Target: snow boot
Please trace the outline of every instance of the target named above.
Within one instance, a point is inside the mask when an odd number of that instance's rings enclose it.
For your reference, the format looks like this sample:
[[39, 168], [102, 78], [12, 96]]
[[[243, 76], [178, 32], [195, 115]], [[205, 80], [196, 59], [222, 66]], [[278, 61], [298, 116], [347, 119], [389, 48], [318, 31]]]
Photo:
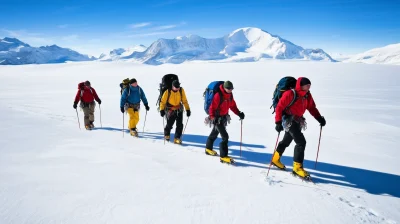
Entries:
[[272, 159], [272, 164], [278, 168], [282, 170], [285, 170], [286, 168], [284, 164], [282, 162], [281, 164], [280, 157], [281, 157], [279, 153], [276, 150], [275, 152]]
[[294, 162], [293, 165], [293, 174], [305, 179], [309, 179], [310, 178], [310, 174], [306, 171], [303, 168], [303, 164], [301, 163]]
[[138, 133], [136, 129], [137, 128], [132, 128], [130, 131], [131, 136], [133, 136], [138, 137]]
[[90, 128], [94, 128], [94, 125], [92, 121], [91, 121], [89, 125]]
[[207, 149], [206, 147], [205, 152], [206, 155], [216, 156], [217, 154], [217, 152], [212, 149]]
[[182, 140], [179, 138], [175, 138], [174, 140], [174, 144], [178, 144], [181, 145], [182, 144]]
[[85, 129], [87, 130], [91, 130], [91, 126], [89, 125], [85, 125]]
[[225, 157], [221, 157], [220, 160], [221, 163], [233, 164], [235, 162], [231, 157], [227, 156]]
[[170, 140], [170, 136], [168, 135], [169, 136], [164, 136], [166, 142], [167, 140], [169, 143]]

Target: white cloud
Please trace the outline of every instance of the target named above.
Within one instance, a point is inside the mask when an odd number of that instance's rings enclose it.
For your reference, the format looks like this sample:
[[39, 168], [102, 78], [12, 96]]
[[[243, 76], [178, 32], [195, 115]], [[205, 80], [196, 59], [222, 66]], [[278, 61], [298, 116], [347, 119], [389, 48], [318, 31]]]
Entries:
[[163, 25], [163, 26], [154, 27], [153, 30], [166, 30], [171, 29], [181, 26], [188, 24], [186, 22], [182, 22], [178, 24]]
[[163, 26], [159, 26], [154, 28], [154, 30], [164, 30], [176, 28], [178, 25], [165, 25]]
[[142, 22], [144, 23], [130, 24], [129, 27], [133, 29], [141, 28], [151, 25], [151, 23], [149, 22]]
[[165, 34], [168, 32], [149, 32], [151, 33], [146, 33], [134, 34], [126, 36], [127, 37], [131, 38], [133, 37], [137, 38], [138, 37], [142, 37], [155, 36]]

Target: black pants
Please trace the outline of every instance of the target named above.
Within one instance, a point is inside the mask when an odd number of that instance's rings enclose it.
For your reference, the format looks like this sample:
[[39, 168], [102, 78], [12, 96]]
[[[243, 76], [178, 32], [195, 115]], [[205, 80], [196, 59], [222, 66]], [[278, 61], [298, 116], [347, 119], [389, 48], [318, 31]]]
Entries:
[[228, 144], [229, 136], [226, 130], [226, 128], [224, 124], [216, 124], [212, 130], [207, 140], [206, 147], [208, 149], [213, 149], [213, 144], [214, 142], [217, 138], [220, 133], [221, 135], [222, 140], [221, 142], [219, 146], [220, 146], [220, 157], [224, 157], [228, 156]]
[[176, 120], [176, 127], [177, 125], [175, 132], [175, 138], [180, 138], [182, 134], [183, 128], [183, 111], [175, 110], [176, 111], [172, 111], [168, 117], [167, 115], [167, 124], [165, 128], [164, 129], [164, 134], [165, 136], [169, 136], [175, 122]]
[[299, 123], [293, 121], [291, 126], [288, 132], [285, 132], [285, 134], [283, 138], [279, 143], [276, 150], [282, 157], [282, 155], [287, 147], [289, 146], [293, 139], [295, 141], [296, 145], [294, 148], [294, 156], [293, 158], [294, 162], [303, 163], [304, 157], [304, 153], [306, 144], [306, 140], [301, 130]]

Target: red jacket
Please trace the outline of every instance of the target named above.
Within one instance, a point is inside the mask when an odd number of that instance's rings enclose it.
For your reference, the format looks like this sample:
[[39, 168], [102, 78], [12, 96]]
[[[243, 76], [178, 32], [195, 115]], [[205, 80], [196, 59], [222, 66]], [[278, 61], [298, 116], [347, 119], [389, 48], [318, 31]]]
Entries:
[[296, 116], [297, 117], [302, 117], [307, 109], [313, 117], [317, 118], [321, 116], [316, 106], [312, 96], [310, 92], [302, 91], [300, 84], [302, 77], [300, 77], [297, 81], [295, 89], [298, 99], [288, 108], [286, 108], [290, 103], [293, 99], [294, 95], [291, 90], [284, 92], [282, 96], [277, 105], [276, 110], [275, 122], [279, 122], [282, 121], [283, 111], [287, 114]]
[[[217, 109], [219, 109], [219, 116], [224, 116], [228, 114], [230, 108], [237, 116], [240, 112], [236, 105], [236, 103], [234, 99], [232, 94], [226, 93], [223, 87], [223, 85], [222, 85], [218, 88], [220, 88], [220, 93], [216, 93], [213, 98], [213, 100], [209, 108], [209, 114], [211, 119], [214, 119], [217, 115]], [[220, 100], [221, 95], [222, 93], [223, 99], [222, 104]]]
[[[74, 101], [76, 104], [81, 100], [86, 103], [90, 103], [94, 101], [95, 99], [98, 103], [100, 100], [94, 88], [86, 86], [83, 87], [83, 90], [78, 87], [78, 91], [75, 98], [75, 101]], [[81, 98], [81, 94], [82, 92], [82, 96]]]

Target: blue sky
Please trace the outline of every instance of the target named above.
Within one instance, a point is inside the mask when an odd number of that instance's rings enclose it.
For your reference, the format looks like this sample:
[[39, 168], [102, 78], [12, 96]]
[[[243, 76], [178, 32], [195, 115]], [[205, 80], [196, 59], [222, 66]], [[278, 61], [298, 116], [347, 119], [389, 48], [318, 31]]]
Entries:
[[221, 37], [240, 27], [257, 27], [288, 40], [305, 48], [321, 48], [332, 54], [342, 53], [347, 54], [359, 53], [372, 48], [400, 42], [400, 5], [399, 0], [386, 1], [358, 0], [305, 0], [301, 1], [287, 0], [241, 0], [215, 0], [211, 1], [203, 0], [139, 0], [124, 1], [118, 0], [109, 1], [95, 0], [71, 1], [57, 0], [0, 0], [0, 37], [16, 37], [33, 46], [38, 46], [55, 44], [71, 48], [80, 52], [97, 56], [103, 52], [107, 52], [115, 48], [132, 46], [139, 44], [149, 45], [159, 38], [171, 38], [184, 35], [195, 34], [208, 38]]

